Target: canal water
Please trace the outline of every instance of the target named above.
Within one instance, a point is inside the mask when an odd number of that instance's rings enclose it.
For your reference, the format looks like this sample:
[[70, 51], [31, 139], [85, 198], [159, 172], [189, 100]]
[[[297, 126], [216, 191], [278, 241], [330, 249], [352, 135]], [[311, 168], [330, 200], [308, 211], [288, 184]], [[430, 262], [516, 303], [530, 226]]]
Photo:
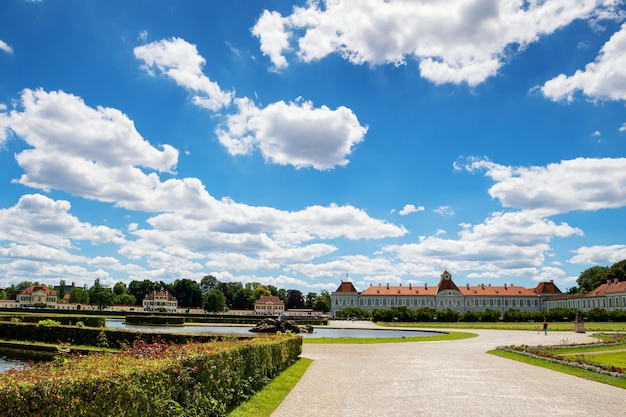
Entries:
[[[253, 326], [224, 326], [202, 325], [168, 326], [153, 326], [131, 325], [125, 324], [123, 319], [114, 319], [106, 318], [106, 327], [120, 329], [125, 329], [155, 333], [187, 333], [202, 334], [206, 333], [219, 334], [232, 334], [254, 336], [257, 334], [249, 331]], [[303, 333], [302, 336], [306, 338], [391, 338], [417, 337], [432, 336], [438, 334], [437, 332], [414, 330], [376, 329], [348, 329], [324, 327], [315, 327], [314, 333]], [[19, 359], [9, 358], [0, 354], [0, 372], [4, 372], [10, 369], [18, 369], [27, 366], [27, 362]]]
[[[165, 326], [131, 325], [125, 324], [123, 319], [112, 319], [106, 318], [106, 326], [112, 328], [127, 329], [145, 332], [166, 333], [193, 333], [202, 334], [206, 333], [223, 334], [232, 334], [254, 336], [255, 332], [250, 332], [251, 326], [225, 326], [203, 325]], [[302, 333], [301, 335], [306, 338], [386, 338], [420, 337], [431, 336], [441, 333], [437, 332], [405, 329], [404, 330], [388, 329], [348, 329], [329, 327], [315, 327], [313, 333]]]
[[5, 372], [11, 369], [21, 369], [27, 366], [27, 361], [19, 359], [11, 358], [0, 354], [0, 373]]

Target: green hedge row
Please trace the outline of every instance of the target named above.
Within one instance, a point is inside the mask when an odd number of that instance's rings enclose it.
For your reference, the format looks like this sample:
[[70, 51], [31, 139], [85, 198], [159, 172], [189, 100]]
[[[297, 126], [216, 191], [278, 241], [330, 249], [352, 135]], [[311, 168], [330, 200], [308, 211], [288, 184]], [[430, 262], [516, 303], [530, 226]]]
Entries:
[[302, 339], [298, 337], [279, 336], [264, 338], [254, 338], [243, 341], [171, 346], [154, 358], [138, 355], [120, 354], [96, 355], [53, 362], [24, 371], [7, 373], [0, 381], [0, 415], [10, 417], [51, 416], [71, 417], [76, 416], [131, 416], [136, 417], [151, 416], [223, 416], [247, 399], [295, 361], [301, 353]]
[[0, 320], [12, 321], [10, 320], [16, 318], [21, 322], [30, 323], [37, 323], [43, 320], [53, 320], [65, 325], [74, 325], [79, 322], [82, 322], [85, 326], [92, 327], [100, 327], [105, 325], [106, 317], [96, 316], [73, 315], [69, 316], [65, 314], [10, 314], [8, 315], [0, 315]]
[[68, 343], [73, 345], [102, 346], [101, 332], [104, 332], [109, 347], [116, 348], [130, 345], [138, 338], [150, 343], [160, 340], [168, 343], [181, 344], [192, 342], [200, 342], [204, 343], [219, 340], [245, 339], [250, 336], [207, 334], [181, 334], [159, 333], [138, 333], [133, 330], [82, 327], [60, 325], [56, 326], [41, 326], [31, 323], [18, 323], [0, 322], [0, 339], [17, 340], [50, 343]]

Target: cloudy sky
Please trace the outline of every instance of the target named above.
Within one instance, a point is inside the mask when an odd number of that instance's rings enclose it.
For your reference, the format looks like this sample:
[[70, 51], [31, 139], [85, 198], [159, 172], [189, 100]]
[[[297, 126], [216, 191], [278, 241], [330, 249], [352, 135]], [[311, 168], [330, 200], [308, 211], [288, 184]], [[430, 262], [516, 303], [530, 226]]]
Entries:
[[621, 0], [333, 0], [306, 1], [232, 0], [225, 2], [194, 0], [95, 1], [9, 0], [0, 2], [0, 287], [27, 280], [57, 285], [61, 278], [79, 285], [148, 279], [168, 282], [212, 274], [222, 281], [258, 282], [304, 291], [334, 290], [347, 275], [361, 291], [372, 283], [436, 283], [445, 268], [457, 283], [532, 286], [550, 279], [565, 291], [587, 267], [626, 260], [626, 7]]

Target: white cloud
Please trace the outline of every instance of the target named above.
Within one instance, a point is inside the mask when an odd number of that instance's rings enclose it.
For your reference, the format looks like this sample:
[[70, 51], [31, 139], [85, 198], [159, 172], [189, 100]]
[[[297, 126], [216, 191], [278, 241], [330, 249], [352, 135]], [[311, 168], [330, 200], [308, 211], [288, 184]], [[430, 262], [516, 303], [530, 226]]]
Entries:
[[578, 70], [571, 76], [561, 74], [545, 83], [539, 90], [548, 98], [555, 101], [562, 100], [573, 101], [575, 91], [580, 91], [585, 95], [593, 99], [604, 100], [626, 100], [626, 23], [604, 45], [595, 61], [586, 65], [584, 70]]
[[83, 240], [98, 244], [110, 242], [123, 243], [123, 235], [121, 231], [104, 226], [95, 226], [80, 221], [69, 213], [70, 203], [64, 200], [54, 200], [40, 194], [29, 194], [21, 196], [16, 206], [5, 209], [0, 209], [0, 222], [3, 226], [0, 230], [0, 241], [9, 241], [27, 244], [40, 244], [55, 248], [70, 248], [73, 240]]
[[576, 254], [568, 261], [573, 264], [594, 265], [605, 265], [609, 266], [626, 258], [626, 245], [618, 244], [617, 245], [582, 247], [572, 251]]
[[436, 213], [443, 216], [447, 216], [449, 217], [454, 215], [455, 213], [454, 209], [448, 206], [440, 206], [433, 210]]
[[0, 51], [2, 51], [12, 55], [13, 53], [13, 48], [7, 44], [7, 43], [2, 40], [0, 40]]
[[418, 265], [422, 268], [430, 268], [434, 271], [443, 269], [454, 270], [457, 274], [467, 270], [469, 278], [536, 277], [544, 262], [546, 254], [550, 251], [550, 240], [555, 237], [564, 237], [583, 234], [580, 230], [565, 223], [558, 224], [527, 212], [518, 212], [514, 213], [494, 213], [482, 223], [474, 225], [463, 224], [457, 239], [446, 239], [436, 236], [420, 237], [420, 242], [397, 245], [386, 245], [382, 252], [395, 256], [404, 263]]
[[257, 107], [248, 99], [235, 99], [239, 112], [229, 116], [216, 132], [220, 141], [232, 155], [249, 154], [257, 147], [267, 161], [282, 165], [292, 165], [298, 168], [311, 167], [321, 170], [330, 169], [338, 165], [345, 166], [349, 162], [346, 158], [352, 151], [355, 145], [362, 141], [367, 131], [367, 127], [361, 126], [355, 114], [349, 109], [342, 106], [334, 110], [324, 106], [316, 108], [308, 101], [288, 102], [279, 101], [261, 109]]
[[497, 182], [488, 190], [491, 196], [500, 200], [503, 206], [536, 211], [546, 216], [578, 210], [592, 211], [607, 208], [616, 208], [626, 206], [626, 188], [614, 186], [626, 183], [626, 158], [579, 158], [550, 164], [545, 167], [510, 167], [499, 165], [487, 160], [469, 160], [465, 168], [470, 171], [485, 170], [485, 175]]
[[323, 1], [309, 1], [305, 7], [294, 7], [292, 15], [284, 16], [275, 11], [264, 11], [251, 32], [259, 38], [261, 51], [269, 57], [275, 69], [282, 69], [288, 65], [286, 55], [292, 51], [304, 62], [319, 60], [335, 52], [354, 64], [404, 64], [407, 58], [418, 61], [422, 75], [435, 83], [466, 83], [473, 86], [496, 74], [511, 53], [537, 41], [540, 36], [550, 34], [577, 19], [613, 18], [618, 12], [614, 1], [572, 0], [535, 1], [525, 2], [517, 0], [495, 1], [490, 0], [480, 1], [461, 0], [442, 2], [423, 0], [404, 1], [400, 0], [327, 0]]
[[251, 33], [260, 38], [261, 48], [264, 54], [270, 56], [276, 69], [280, 69], [287, 66], [287, 60], [282, 55], [282, 51], [289, 49], [289, 33], [285, 31], [285, 24], [284, 20], [280, 14], [276, 12], [270, 12], [265, 10], [253, 28]]
[[138, 35], [137, 39], [143, 42], [145, 42], [147, 40], [148, 36], [148, 32], [146, 30], [142, 30]]
[[622, 132], [626, 131], [626, 123], [625, 123], [621, 125], [619, 129], [620, 132]]
[[198, 52], [196, 46], [180, 38], [174, 38], [167, 40], [162, 40], [134, 48], [135, 57], [145, 62], [142, 68], [153, 76], [155, 68], [173, 80], [180, 86], [194, 93], [192, 100], [196, 105], [215, 111], [231, 104], [233, 93], [222, 91], [218, 84], [210, 80], [202, 71], [206, 61]]
[[407, 215], [412, 213], [424, 211], [426, 209], [422, 206], [420, 206], [416, 207], [415, 205], [411, 204], [407, 204], [399, 211], [399, 215], [403, 215], [401, 216]]

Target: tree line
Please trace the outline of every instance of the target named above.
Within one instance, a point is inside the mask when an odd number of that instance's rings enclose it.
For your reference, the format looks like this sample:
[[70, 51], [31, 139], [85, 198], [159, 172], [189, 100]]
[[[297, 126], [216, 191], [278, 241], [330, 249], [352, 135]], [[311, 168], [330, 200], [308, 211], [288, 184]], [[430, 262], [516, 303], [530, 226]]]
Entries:
[[599, 286], [607, 282], [607, 280], [614, 281], [614, 279], [618, 279], [618, 281], [626, 281], [626, 259], [615, 263], [609, 267], [603, 266], [594, 266], [587, 269], [580, 274], [577, 280], [578, 285], [571, 288], [566, 292], [569, 294], [585, 294], [590, 292]]
[[[212, 275], [206, 275], [199, 282], [189, 279], [178, 279], [171, 283], [159, 282], [148, 280], [133, 280], [127, 285], [122, 282], [116, 283], [112, 288], [102, 284], [96, 279], [93, 286], [89, 288], [85, 284], [82, 288], [73, 283], [69, 287], [64, 280], [60, 280], [59, 287], [47, 286], [52, 290], [56, 291], [58, 303], [66, 302], [65, 295], [69, 293], [68, 302], [94, 305], [102, 309], [116, 304], [127, 305], [142, 305], [144, 297], [155, 291], [167, 291], [177, 299], [179, 307], [188, 308], [203, 308], [208, 312], [226, 312], [230, 310], [253, 310], [255, 302], [263, 295], [269, 295], [276, 296], [284, 302], [286, 309], [300, 309], [309, 308], [317, 311], [330, 312], [330, 294], [323, 289], [319, 295], [315, 292], [310, 292], [305, 295], [300, 290], [278, 288], [273, 285], [265, 285], [255, 282], [244, 283], [238, 282], [221, 282]], [[20, 292], [32, 285], [43, 285], [36, 282], [24, 281], [0, 291], [0, 299], [15, 299]]]

